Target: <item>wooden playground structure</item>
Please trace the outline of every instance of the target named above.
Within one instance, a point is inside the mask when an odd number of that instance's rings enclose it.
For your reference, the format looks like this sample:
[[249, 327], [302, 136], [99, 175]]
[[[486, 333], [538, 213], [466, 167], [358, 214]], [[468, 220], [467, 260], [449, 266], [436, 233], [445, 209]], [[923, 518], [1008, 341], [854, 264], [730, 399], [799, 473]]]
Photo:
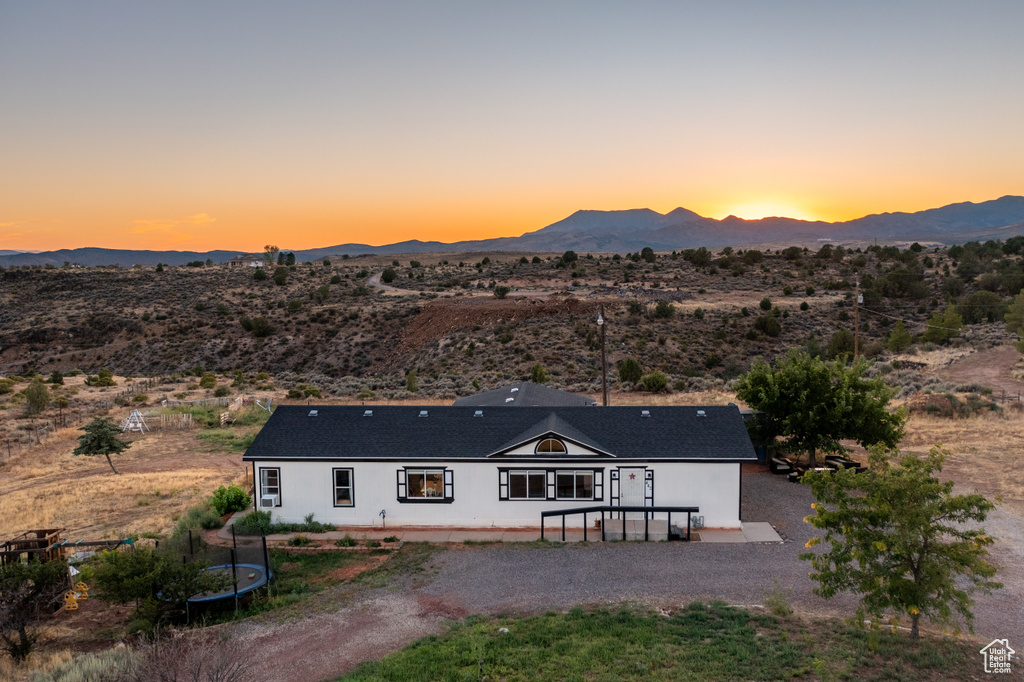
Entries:
[[[132, 540], [90, 541], [81, 540], [77, 542], [61, 541], [61, 533], [67, 529], [61, 528], [29, 530], [0, 543], [0, 566], [23, 561], [36, 561], [45, 562], [64, 559], [67, 552], [72, 553], [90, 548], [115, 549], [123, 545], [133, 545]], [[74, 567], [69, 566], [67, 589], [63, 593], [63, 610], [77, 610], [80, 602], [89, 598], [89, 589], [86, 583], [73, 579], [78, 572]]]

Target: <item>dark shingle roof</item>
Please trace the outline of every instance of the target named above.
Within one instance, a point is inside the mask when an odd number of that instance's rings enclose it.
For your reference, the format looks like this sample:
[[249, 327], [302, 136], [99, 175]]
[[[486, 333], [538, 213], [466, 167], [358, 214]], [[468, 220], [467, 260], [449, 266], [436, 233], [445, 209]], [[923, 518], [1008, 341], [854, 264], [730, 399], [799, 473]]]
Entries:
[[552, 433], [615, 458], [730, 461], [755, 459], [755, 455], [738, 409], [734, 406], [686, 407], [525, 407], [513, 410], [494, 407], [343, 406], [279, 406], [248, 449], [244, 459], [435, 460], [479, 459], [500, 454], [516, 445]]
[[517, 384], [460, 398], [452, 404], [457, 407], [472, 406], [480, 407], [485, 406], [493, 407], [500, 406], [525, 407], [530, 406], [577, 406], [596, 405], [597, 401], [587, 396], [563, 391], [531, 382], [523, 382]]

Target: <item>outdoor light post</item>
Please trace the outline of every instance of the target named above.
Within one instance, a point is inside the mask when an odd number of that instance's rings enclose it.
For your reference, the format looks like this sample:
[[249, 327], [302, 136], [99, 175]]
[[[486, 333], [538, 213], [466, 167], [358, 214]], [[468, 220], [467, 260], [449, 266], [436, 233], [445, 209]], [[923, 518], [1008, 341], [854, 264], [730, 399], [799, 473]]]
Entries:
[[603, 406], [608, 407], [608, 401], [607, 374], [607, 368], [605, 350], [605, 333], [603, 313], [603, 305], [602, 303], [597, 321], [597, 324], [600, 329], [601, 335], [601, 353], [602, 375], [602, 386]]

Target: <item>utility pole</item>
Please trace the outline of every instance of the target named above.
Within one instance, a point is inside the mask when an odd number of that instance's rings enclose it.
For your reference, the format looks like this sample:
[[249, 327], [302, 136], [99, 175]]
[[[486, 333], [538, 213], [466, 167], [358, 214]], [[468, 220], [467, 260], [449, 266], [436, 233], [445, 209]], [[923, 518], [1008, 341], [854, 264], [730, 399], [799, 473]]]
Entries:
[[857, 362], [859, 351], [859, 334], [860, 330], [859, 315], [859, 305], [862, 301], [862, 295], [859, 290], [859, 279], [856, 284], [855, 302], [854, 306], [855, 310], [855, 335], [854, 362]]
[[605, 321], [603, 315], [603, 303], [600, 307], [599, 316], [597, 320], [597, 324], [600, 329], [601, 335], [601, 354], [602, 376], [602, 388], [603, 406], [608, 407], [607, 369], [605, 343]]

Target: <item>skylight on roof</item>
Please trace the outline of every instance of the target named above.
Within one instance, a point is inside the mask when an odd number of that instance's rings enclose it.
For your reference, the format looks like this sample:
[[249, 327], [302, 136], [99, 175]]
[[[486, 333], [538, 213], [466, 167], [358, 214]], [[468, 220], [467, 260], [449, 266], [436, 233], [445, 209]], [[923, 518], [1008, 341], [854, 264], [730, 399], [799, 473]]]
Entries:
[[372, 417], [373, 415], [373, 411], [371, 410], [365, 410], [363, 414], [364, 417]]
[[515, 401], [513, 397], [510, 397], [505, 400], [506, 403]]
[[317, 417], [318, 415], [318, 410], [313, 409], [315, 410], [310, 410], [308, 414], [309, 417]]
[[476, 417], [482, 417], [483, 415], [483, 411], [481, 410], [476, 410], [473, 416]]
[[428, 417], [428, 411], [426, 410], [421, 410], [418, 416], [422, 418]]
[[649, 418], [650, 416], [650, 411], [648, 410], [642, 410], [641, 413], [641, 417], [644, 418]]

